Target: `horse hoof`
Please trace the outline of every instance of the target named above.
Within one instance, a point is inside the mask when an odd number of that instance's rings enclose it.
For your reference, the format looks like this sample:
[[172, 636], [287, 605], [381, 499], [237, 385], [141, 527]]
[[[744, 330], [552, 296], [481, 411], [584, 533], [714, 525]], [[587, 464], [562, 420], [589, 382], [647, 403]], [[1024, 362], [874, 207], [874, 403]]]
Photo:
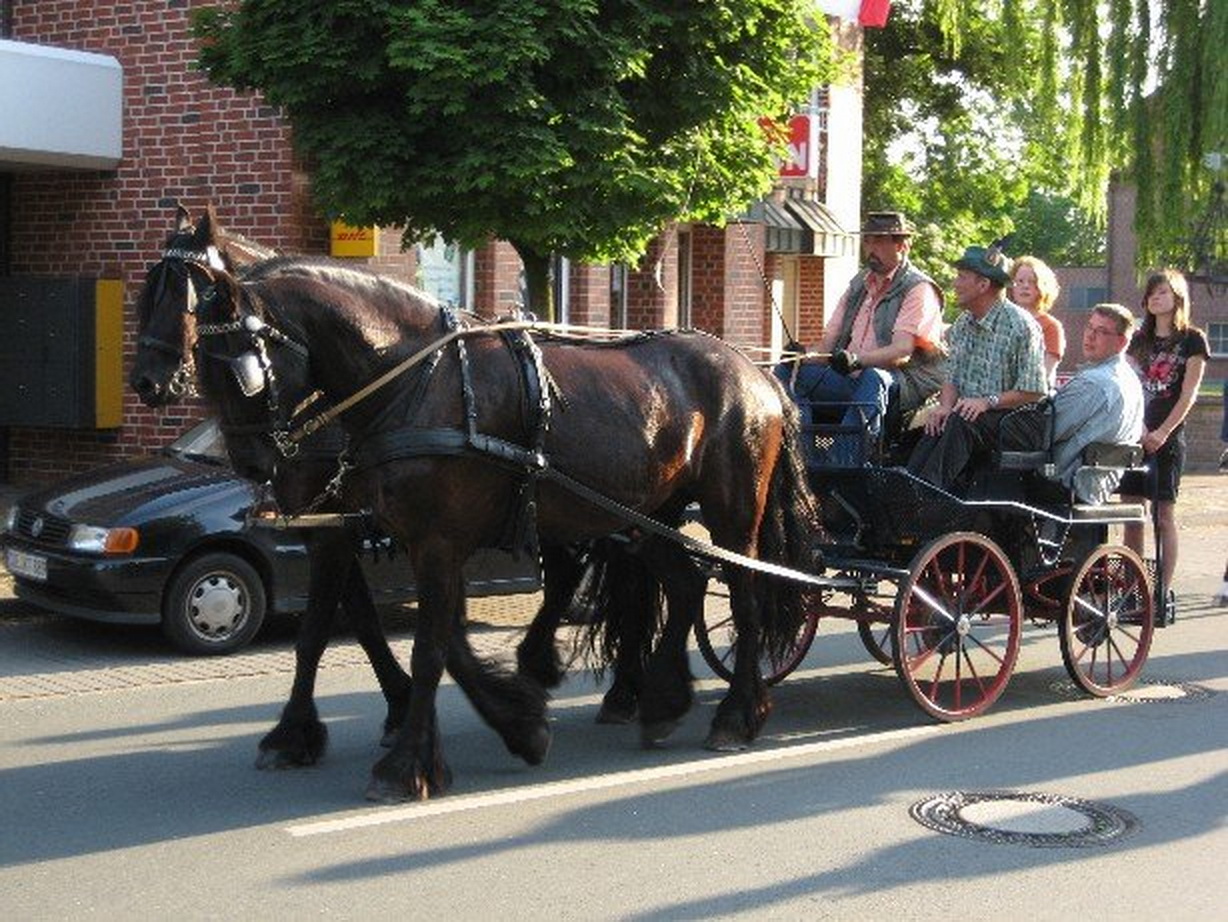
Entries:
[[726, 731], [712, 731], [707, 738], [704, 745], [707, 750], [718, 752], [738, 752], [748, 750], [749, 742]]
[[533, 766], [540, 765], [548, 755], [552, 742], [552, 733], [544, 723], [537, 726], [528, 738], [525, 750], [521, 754], [527, 764]]
[[614, 703], [604, 700], [594, 722], [599, 724], [610, 725], [626, 725], [635, 721], [638, 715], [638, 709], [634, 703], [627, 705], [620, 703]]
[[302, 752], [297, 753], [283, 750], [267, 749], [260, 749], [255, 765], [258, 770], [271, 771], [290, 769], [310, 766], [316, 764], [318, 758], [314, 753]]
[[645, 749], [662, 748], [668, 738], [677, 729], [678, 721], [659, 721], [641, 725], [641, 746]]
[[387, 805], [394, 805], [421, 798], [415, 798], [411, 792], [401, 785], [382, 779], [372, 778], [368, 785], [364, 795], [366, 800]]

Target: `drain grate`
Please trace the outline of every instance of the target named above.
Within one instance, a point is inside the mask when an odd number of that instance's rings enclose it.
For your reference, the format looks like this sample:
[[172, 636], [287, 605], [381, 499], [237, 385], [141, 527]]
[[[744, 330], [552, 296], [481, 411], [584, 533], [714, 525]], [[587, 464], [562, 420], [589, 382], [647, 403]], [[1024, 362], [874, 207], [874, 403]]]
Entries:
[[[1102, 700], [1126, 704], [1171, 703], [1186, 703], [1205, 700], [1212, 697], [1216, 694], [1215, 690], [1193, 683], [1159, 677], [1142, 677], [1129, 689], [1119, 694], [1106, 697]], [[1064, 698], [1086, 700], [1088, 696], [1072, 682], [1068, 680], [1061, 680], [1051, 683], [1050, 689]]]
[[1070, 847], [1092, 847], [1108, 845], [1133, 833], [1139, 826], [1138, 820], [1128, 812], [1117, 808], [1065, 796], [1013, 791], [989, 791], [985, 792], [950, 792], [927, 798], [912, 805], [909, 812], [916, 821], [937, 832], [997, 844], [1011, 844], [1045, 848]]

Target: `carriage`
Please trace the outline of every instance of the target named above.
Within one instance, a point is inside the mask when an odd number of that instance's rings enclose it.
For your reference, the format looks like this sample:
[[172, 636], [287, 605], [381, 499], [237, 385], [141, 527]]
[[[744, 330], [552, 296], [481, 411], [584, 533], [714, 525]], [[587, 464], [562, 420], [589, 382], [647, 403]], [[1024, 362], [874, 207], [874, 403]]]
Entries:
[[[946, 722], [981, 715], [1000, 697], [1016, 665], [1024, 623], [1056, 628], [1063, 662], [1073, 684], [1091, 696], [1104, 697], [1124, 692], [1136, 681], [1145, 664], [1155, 628], [1173, 617], [1165, 587], [1152, 585], [1160, 569], [1110, 538], [1112, 527], [1143, 523], [1143, 506], [1125, 503], [1083, 504], [1042, 476], [1052, 461], [1051, 450], [998, 452], [958, 496], [914, 476], [903, 465], [910, 442], [908, 429], [899, 425], [882, 438], [870, 436], [864, 422], [871, 408], [861, 408], [862, 424], [840, 421], [845, 408], [815, 408], [819, 422], [803, 427], [810, 478], [823, 507], [823, 528], [816, 537], [826, 580], [808, 594], [807, 616], [794, 645], [780, 655], [760, 660], [767, 682], [778, 683], [804, 660], [823, 618], [852, 619], [871, 658], [893, 668], [907, 694], [926, 714]], [[726, 678], [736, 639], [719, 607], [709, 606], [696, 629], [697, 645], [712, 671]], [[1142, 446], [1095, 444], [1084, 451], [1084, 465], [1126, 470], [1143, 465]]]
[[[731, 685], [713, 715], [705, 746], [716, 751], [742, 750], [756, 739], [770, 711], [769, 687], [801, 662], [821, 616], [853, 616], [872, 655], [891, 659], [914, 700], [931, 715], [948, 721], [980, 713], [1000, 695], [1017, 658], [1023, 617], [1060, 622], [1064, 657], [1076, 683], [1093, 694], [1112, 694], [1136, 679], [1150, 644], [1154, 603], [1144, 563], [1130, 551], [1104, 543], [1110, 524], [1141, 521], [1139, 508], [1032, 505], [1023, 474], [1012, 497], [990, 486], [983, 500], [944, 495], [894, 467], [882, 443], [856, 467], [831, 464], [832, 440], [865, 437], [825, 422], [805, 429], [781, 385], [728, 343], [699, 331], [606, 332], [595, 338], [520, 318], [493, 323], [455, 310], [404, 284], [314, 258], [259, 257], [243, 270], [210, 209], [194, 226], [182, 208], [161, 260], [152, 265], [138, 301], [139, 345], [129, 383], [151, 407], [169, 402], [192, 375], [218, 413], [236, 472], [310, 499], [306, 510], [363, 503], [406, 551], [420, 584], [411, 678], [391, 656], [347, 550], [319, 535], [314, 542], [312, 603], [300, 632], [294, 687], [280, 721], [261, 743], [261, 767], [313, 764], [323, 753], [327, 733], [314, 704], [314, 678], [339, 598], [363, 621], [367, 650], [388, 703], [384, 756], [373, 765], [367, 797], [379, 801], [431, 798], [451, 786], [434, 702], [445, 667], [512, 754], [535, 766], [551, 747], [546, 690], [562, 678], [553, 635], [583, 576], [572, 549], [581, 544], [609, 566], [603, 622], [617, 642], [600, 647], [615, 676], [598, 720], [639, 723], [642, 743], [655, 747], [675, 728], [694, 701], [686, 645], [693, 627], [705, 656]], [[462, 564], [478, 547], [527, 547], [541, 555], [545, 591], [542, 608], [517, 650], [516, 673], [479, 658], [466, 633]], [[349, 444], [326, 485], [298, 461], [311, 439], [335, 420], [346, 430]], [[704, 619], [704, 592], [713, 566], [729, 588], [730, 616], [718, 624]], [[711, 543], [679, 530], [689, 503], [698, 503]], [[818, 526], [816, 492], [829, 510]]]

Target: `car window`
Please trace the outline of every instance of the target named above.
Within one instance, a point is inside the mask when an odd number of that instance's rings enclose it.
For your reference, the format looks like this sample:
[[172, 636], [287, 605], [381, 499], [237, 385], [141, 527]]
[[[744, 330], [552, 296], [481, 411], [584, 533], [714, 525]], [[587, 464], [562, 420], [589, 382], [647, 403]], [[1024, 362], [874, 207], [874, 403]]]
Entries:
[[210, 418], [197, 424], [182, 434], [168, 447], [168, 451], [176, 455], [225, 463], [227, 460], [223, 438], [217, 420]]

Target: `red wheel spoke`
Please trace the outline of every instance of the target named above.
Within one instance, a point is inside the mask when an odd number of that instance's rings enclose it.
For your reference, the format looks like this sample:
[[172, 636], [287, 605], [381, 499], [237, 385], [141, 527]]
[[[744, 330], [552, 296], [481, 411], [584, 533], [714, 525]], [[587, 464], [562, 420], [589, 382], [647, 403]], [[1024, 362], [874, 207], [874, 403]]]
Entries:
[[968, 638], [971, 642], [976, 644], [979, 649], [992, 658], [1000, 665], [1004, 663], [1005, 657], [998, 654], [973, 634], [969, 633]]
[[1115, 694], [1129, 687], [1143, 667], [1150, 646], [1153, 629], [1151, 592], [1142, 562], [1132, 550], [1118, 546], [1102, 546], [1093, 550], [1078, 569], [1067, 601], [1060, 632], [1063, 658], [1069, 675], [1084, 691], [1096, 696]]
[[[967, 663], [968, 669], [980, 692], [982, 699], [986, 694], [986, 685], [985, 681], [977, 671], [973, 660], [969, 651], [965, 648], [960, 649]], [[993, 657], [1000, 663], [1002, 662], [1001, 658]]]

